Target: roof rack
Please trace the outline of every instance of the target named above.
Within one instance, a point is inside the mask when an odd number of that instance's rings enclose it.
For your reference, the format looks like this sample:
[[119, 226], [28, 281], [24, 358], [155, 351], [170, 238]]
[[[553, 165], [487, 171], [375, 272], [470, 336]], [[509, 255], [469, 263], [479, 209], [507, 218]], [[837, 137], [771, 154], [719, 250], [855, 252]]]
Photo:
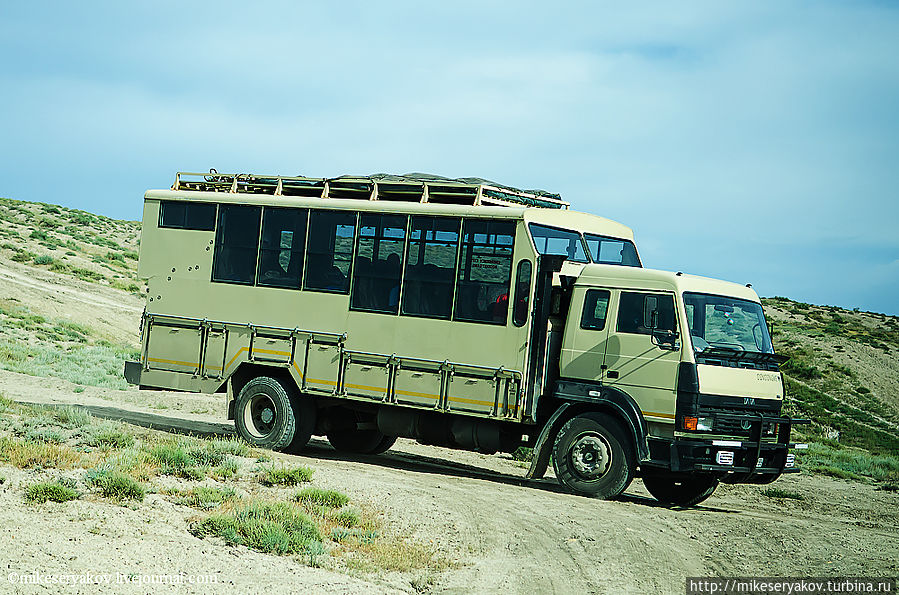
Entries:
[[222, 174], [212, 168], [208, 173], [178, 172], [171, 190], [239, 193], [284, 196], [318, 197], [323, 199], [344, 198], [371, 200], [405, 201], [425, 203], [502, 206], [523, 206], [562, 209], [568, 209], [569, 203], [562, 200], [560, 195], [540, 190], [521, 190], [478, 178], [451, 179], [431, 174], [412, 173], [403, 175], [377, 174], [369, 176], [343, 176], [335, 178], [318, 178], [247, 174]]

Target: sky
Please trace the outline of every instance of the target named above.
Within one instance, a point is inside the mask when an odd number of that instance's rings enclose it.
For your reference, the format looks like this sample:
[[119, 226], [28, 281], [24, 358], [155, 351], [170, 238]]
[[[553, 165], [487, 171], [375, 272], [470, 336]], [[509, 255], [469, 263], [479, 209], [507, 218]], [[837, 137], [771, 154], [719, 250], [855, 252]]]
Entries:
[[759, 294], [899, 315], [899, 2], [490, 2], [381, 2], [0, 2], [0, 196], [61, 204], [118, 218], [140, 219], [144, 190], [170, 187], [176, 171], [218, 171], [330, 177], [346, 174], [429, 172], [451, 177], [480, 176], [511, 186], [558, 191], [575, 209], [611, 218], [632, 227], [644, 265], [752, 284]]

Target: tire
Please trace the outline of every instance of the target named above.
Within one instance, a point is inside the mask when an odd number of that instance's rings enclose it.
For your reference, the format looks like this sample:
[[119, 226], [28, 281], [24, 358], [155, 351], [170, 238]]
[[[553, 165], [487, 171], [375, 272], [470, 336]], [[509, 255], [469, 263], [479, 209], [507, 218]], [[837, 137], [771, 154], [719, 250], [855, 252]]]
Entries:
[[617, 422], [607, 415], [596, 413], [587, 413], [571, 418], [560, 430], [553, 445], [553, 466], [557, 477], [564, 486], [576, 494], [607, 499], [618, 497], [632, 481], [635, 464], [632, 446]]
[[291, 402], [294, 414], [296, 428], [293, 439], [284, 451], [291, 453], [296, 453], [301, 451], [308, 443], [315, 429], [317, 418], [317, 410], [313, 399], [307, 395], [296, 393], [291, 396]]
[[251, 379], [241, 390], [235, 402], [234, 415], [236, 430], [240, 437], [254, 446], [276, 450], [283, 450], [292, 444], [296, 434], [296, 419], [290, 395], [283, 385], [274, 378], [263, 376]]
[[659, 501], [664, 504], [673, 506], [688, 507], [701, 503], [712, 495], [720, 482], [716, 477], [704, 475], [678, 475], [667, 472], [658, 472], [654, 471], [644, 475], [643, 480], [646, 489]]
[[341, 452], [360, 454], [380, 454], [388, 450], [396, 442], [396, 437], [387, 436], [376, 430], [368, 430], [350, 429], [331, 432], [327, 436], [330, 443], [335, 449]]

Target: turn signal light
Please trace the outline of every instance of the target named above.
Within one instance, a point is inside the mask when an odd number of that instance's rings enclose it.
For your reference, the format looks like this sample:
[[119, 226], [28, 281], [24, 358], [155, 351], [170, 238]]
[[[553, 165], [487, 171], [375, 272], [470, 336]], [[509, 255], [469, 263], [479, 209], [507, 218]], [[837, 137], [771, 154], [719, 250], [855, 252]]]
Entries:
[[698, 417], [690, 417], [688, 416], [683, 418], [683, 429], [690, 431], [697, 431]]

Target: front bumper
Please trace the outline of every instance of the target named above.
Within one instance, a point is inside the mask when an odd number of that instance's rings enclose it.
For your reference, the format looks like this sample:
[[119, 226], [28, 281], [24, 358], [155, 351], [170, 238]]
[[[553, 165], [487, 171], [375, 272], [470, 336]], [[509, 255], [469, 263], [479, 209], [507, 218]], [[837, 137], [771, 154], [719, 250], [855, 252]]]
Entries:
[[[649, 438], [650, 459], [642, 462], [642, 466], [663, 469], [673, 472], [701, 472], [718, 474], [722, 476], [733, 475], [742, 481], [749, 482], [763, 478], [774, 478], [785, 473], [799, 472], [792, 450], [805, 448], [807, 445], [790, 442], [791, 426], [810, 423], [808, 421], [773, 415], [745, 413], [730, 416], [750, 424], [748, 436], [735, 437], [703, 436], [699, 433], [679, 435], [674, 438]], [[770, 424], [777, 424], [778, 429], [776, 437], [764, 440], [761, 431]], [[718, 417], [730, 415], [718, 413]]]

